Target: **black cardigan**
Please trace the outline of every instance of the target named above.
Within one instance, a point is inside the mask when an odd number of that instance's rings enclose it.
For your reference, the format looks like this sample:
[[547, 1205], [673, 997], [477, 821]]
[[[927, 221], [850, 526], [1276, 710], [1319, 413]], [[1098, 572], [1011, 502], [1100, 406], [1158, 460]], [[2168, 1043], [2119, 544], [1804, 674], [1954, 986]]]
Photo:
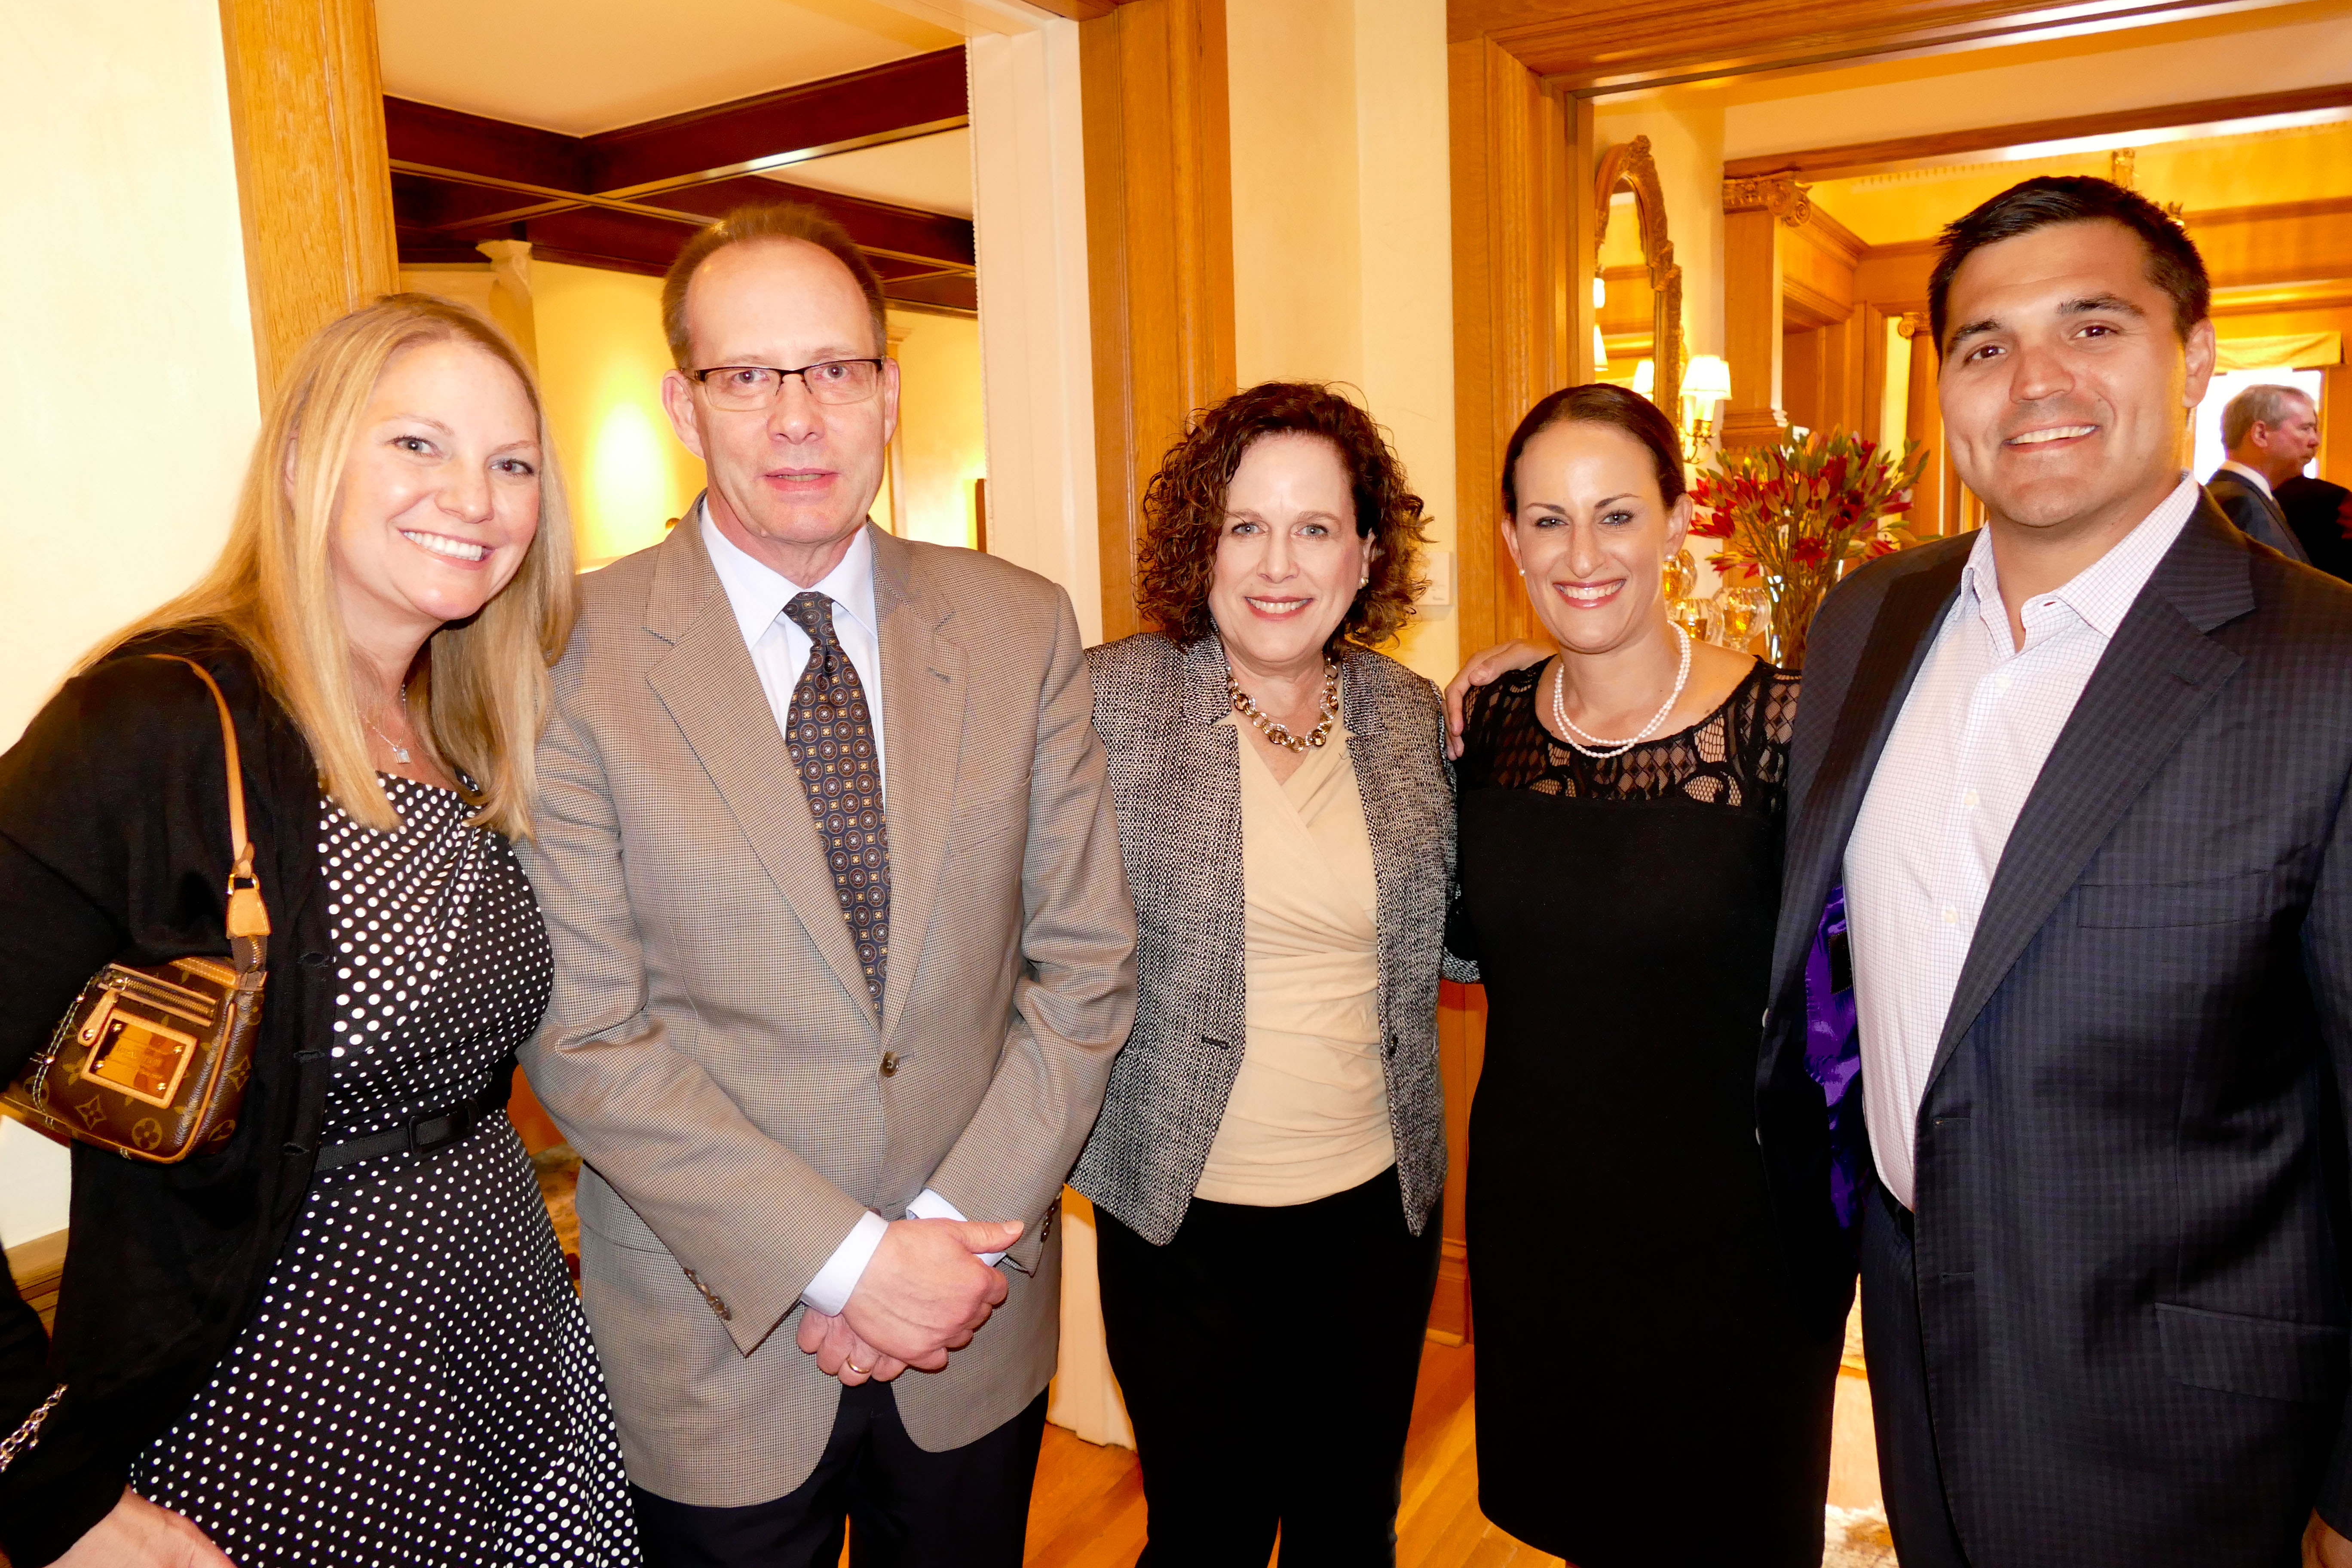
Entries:
[[[18, 1568], [37, 1568], [58, 1558], [117, 1502], [134, 1456], [183, 1412], [257, 1310], [268, 1270], [298, 1216], [312, 1174], [324, 1102], [332, 999], [324, 889], [314, 864], [321, 794], [311, 753], [284, 710], [264, 692], [249, 657], [221, 638], [177, 633], [139, 646], [190, 654], [214, 673], [236, 719], [257, 872], [274, 927], [261, 1031], [241, 1120], [226, 1149], [168, 1167], [135, 1163], [85, 1146], [75, 1146], [69, 1242], [52, 1342], [0, 1268], [0, 1437], [63, 1381], [69, 1389], [35, 1446], [0, 1477], [0, 1546]], [[90, 973], [112, 960], [148, 964], [191, 953], [226, 953], [224, 889], [230, 860], [217, 710], [194, 673], [177, 663], [121, 656], [65, 685], [0, 761], [0, 1076], [11, 1076], [43, 1045]]]

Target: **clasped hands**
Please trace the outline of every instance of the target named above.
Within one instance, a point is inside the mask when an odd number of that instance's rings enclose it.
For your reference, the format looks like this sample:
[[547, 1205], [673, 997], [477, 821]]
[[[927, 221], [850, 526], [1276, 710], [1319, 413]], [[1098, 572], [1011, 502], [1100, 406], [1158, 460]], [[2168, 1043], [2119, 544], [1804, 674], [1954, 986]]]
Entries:
[[798, 1348], [816, 1357], [820, 1369], [850, 1387], [869, 1380], [889, 1381], [909, 1367], [936, 1373], [947, 1365], [950, 1352], [963, 1348], [1009, 1292], [1003, 1272], [982, 1262], [980, 1255], [1002, 1252], [1013, 1246], [1025, 1228], [1020, 1222], [959, 1221], [942, 1218], [905, 1218], [891, 1223], [838, 1317], [803, 1309], [797, 1334]]

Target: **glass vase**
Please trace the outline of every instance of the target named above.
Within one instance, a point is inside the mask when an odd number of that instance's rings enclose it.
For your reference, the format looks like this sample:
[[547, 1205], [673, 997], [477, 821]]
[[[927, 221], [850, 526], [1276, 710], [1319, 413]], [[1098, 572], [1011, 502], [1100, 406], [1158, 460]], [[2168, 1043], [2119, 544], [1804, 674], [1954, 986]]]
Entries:
[[1794, 672], [1803, 668], [1808, 632], [1824, 589], [1819, 582], [1801, 578], [1793, 581], [1767, 576], [1765, 585], [1771, 601], [1767, 653], [1768, 660], [1779, 669]]

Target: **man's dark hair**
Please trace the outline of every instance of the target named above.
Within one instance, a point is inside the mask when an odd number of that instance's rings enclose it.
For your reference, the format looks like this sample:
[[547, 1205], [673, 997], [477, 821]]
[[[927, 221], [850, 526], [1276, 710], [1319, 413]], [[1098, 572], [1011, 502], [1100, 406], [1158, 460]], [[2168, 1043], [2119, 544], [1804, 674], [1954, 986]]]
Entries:
[[1953, 278], [1966, 258], [1979, 248], [2053, 225], [2096, 220], [2116, 222], [2138, 237], [2147, 253], [2147, 279], [2172, 299], [2176, 331], [2184, 342], [2191, 330], [2210, 314], [2210, 285], [2202, 258], [2179, 224], [2139, 194], [2103, 179], [2084, 176], [2040, 176], [2014, 184], [1946, 227], [1941, 237], [1942, 250], [1929, 283], [1930, 330], [1940, 356], [1947, 342], [1948, 300]]

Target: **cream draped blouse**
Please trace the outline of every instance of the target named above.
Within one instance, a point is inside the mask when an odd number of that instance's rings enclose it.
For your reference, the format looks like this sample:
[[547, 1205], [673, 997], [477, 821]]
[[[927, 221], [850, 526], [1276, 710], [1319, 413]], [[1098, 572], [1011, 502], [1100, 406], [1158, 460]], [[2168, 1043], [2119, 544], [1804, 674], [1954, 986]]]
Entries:
[[1286, 780], [1279, 782], [1247, 735], [1237, 735], [1244, 868], [1246, 997], [1244, 1056], [1194, 1195], [1209, 1201], [1264, 1206], [1302, 1204], [1360, 1185], [1396, 1162], [1381, 1051], [1377, 900], [1371, 846], [1343, 726]]

